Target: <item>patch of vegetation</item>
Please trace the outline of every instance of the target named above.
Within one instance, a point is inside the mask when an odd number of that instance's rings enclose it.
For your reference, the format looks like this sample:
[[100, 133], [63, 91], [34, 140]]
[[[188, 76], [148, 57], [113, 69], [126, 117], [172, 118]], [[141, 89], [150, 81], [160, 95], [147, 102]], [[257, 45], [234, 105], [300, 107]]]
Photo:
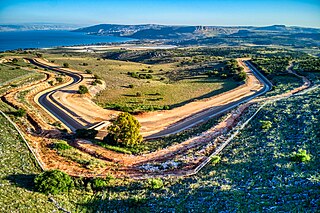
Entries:
[[162, 189], [164, 185], [162, 180], [159, 178], [152, 178], [148, 180], [148, 187], [151, 189], [155, 190]]
[[0, 127], [1, 125], [0, 134], [0, 177], [0, 211], [3, 212], [26, 211], [35, 210], [45, 212], [50, 212], [55, 210], [54, 204], [48, 202], [48, 198], [46, 195], [36, 192], [34, 188], [34, 176], [41, 171], [34, 158], [20, 136], [14, 129], [12, 125], [0, 114]]
[[70, 149], [72, 148], [69, 144], [64, 141], [60, 141], [53, 144], [54, 149], [58, 150], [56, 151], [61, 151]]
[[103, 139], [106, 143], [114, 145], [114, 144], [129, 147], [134, 147], [140, 144], [141, 143], [143, 138], [140, 134], [140, 128], [141, 126], [137, 119], [130, 114], [125, 112], [124, 113], [120, 113], [118, 116], [112, 123], [108, 128], [108, 135]]
[[260, 120], [261, 125], [261, 129], [265, 131], [266, 131], [272, 127], [272, 123], [273, 122], [269, 121]]
[[53, 194], [53, 195], [69, 191], [74, 185], [73, 181], [70, 176], [63, 172], [56, 170], [50, 170], [42, 173], [37, 176], [34, 181], [35, 182], [35, 186], [38, 191], [47, 194]]
[[2, 64], [0, 64], [0, 85], [4, 83], [14, 79], [18, 77], [19, 77], [33, 73], [33, 72], [28, 71], [23, 69], [15, 70], [11, 70], [10, 67]]
[[294, 68], [294, 70], [301, 72], [320, 72], [320, 58], [316, 57], [310, 57], [304, 60], [299, 60]]
[[293, 161], [301, 162], [303, 163], [307, 162], [311, 160], [311, 157], [309, 153], [308, 155], [306, 150], [299, 149], [298, 152], [294, 152], [292, 153], [292, 157], [291, 157]]
[[19, 117], [24, 117], [27, 113], [25, 109], [20, 108], [14, 112], [13, 113], [14, 116]]
[[211, 159], [211, 164], [213, 165], [217, 164], [221, 161], [221, 157], [219, 156], [213, 156]]
[[82, 85], [80, 85], [79, 88], [78, 93], [81, 94], [85, 94], [89, 92], [88, 88], [86, 86]]

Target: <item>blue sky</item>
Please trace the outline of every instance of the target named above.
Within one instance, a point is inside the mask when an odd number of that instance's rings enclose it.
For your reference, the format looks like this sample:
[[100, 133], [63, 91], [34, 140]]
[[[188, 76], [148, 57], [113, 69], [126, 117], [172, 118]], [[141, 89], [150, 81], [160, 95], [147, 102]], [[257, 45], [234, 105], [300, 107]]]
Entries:
[[66, 23], [88, 25], [103, 23], [134, 24], [150, 23], [161, 24], [184, 25], [216, 25], [225, 26], [248, 25], [262, 26], [276, 24], [303, 26], [320, 28], [320, 0], [242, 0], [180, 0], [113, 0], [91, 0], [87, 1], [81, 0], [0, 0], [0, 23], [5, 24], [38, 22], [43, 23]]

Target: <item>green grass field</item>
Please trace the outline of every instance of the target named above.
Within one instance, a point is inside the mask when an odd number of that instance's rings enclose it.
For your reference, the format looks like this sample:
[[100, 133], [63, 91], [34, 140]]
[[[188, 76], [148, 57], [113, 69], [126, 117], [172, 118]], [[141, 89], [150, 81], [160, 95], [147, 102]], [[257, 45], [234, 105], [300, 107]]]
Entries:
[[[55, 55], [45, 55], [50, 60], [54, 60], [57, 64], [69, 63], [70, 67], [83, 71], [87, 69], [98, 75], [106, 82], [107, 88], [98, 95], [95, 100], [99, 105], [104, 106], [114, 104], [124, 106], [144, 105], [153, 106], [163, 106], [167, 105], [174, 107], [199, 99], [206, 98], [234, 88], [239, 85], [231, 79], [222, 80], [218, 78], [209, 78], [205, 75], [198, 75], [184, 78], [177, 81], [171, 80], [168, 74], [176, 73], [177, 68], [176, 63], [158, 64], [151, 65], [139, 63], [113, 60], [100, 60], [90, 57], [62, 57]], [[139, 79], [129, 76], [127, 72], [134, 72], [140, 74], [150, 74], [154, 77], [151, 79]], [[87, 66], [83, 66], [83, 63], [87, 63]], [[129, 88], [130, 84], [134, 88]], [[137, 93], [141, 94], [138, 98]]]
[[33, 181], [34, 175], [40, 172], [40, 169], [27, 147], [13, 127], [1, 114], [0, 117], [0, 142], [1, 140], [0, 147], [0, 212], [28, 212], [37, 210], [39, 212], [46, 212], [54, 210], [54, 205], [48, 202], [48, 197], [42, 194], [33, 191]]
[[32, 73], [32, 72], [21, 69], [16, 69], [15, 67], [11, 67], [6, 65], [0, 64], [0, 84], [2, 84], [9, 81], [21, 76], [26, 75]]

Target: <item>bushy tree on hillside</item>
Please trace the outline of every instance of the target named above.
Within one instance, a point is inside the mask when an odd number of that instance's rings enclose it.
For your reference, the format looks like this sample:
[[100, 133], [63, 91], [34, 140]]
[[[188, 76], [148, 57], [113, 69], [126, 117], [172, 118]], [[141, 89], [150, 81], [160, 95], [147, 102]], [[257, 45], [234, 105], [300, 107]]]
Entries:
[[109, 133], [108, 134], [105, 138], [104, 140], [109, 143], [114, 143], [129, 147], [133, 147], [141, 143], [142, 141], [142, 137], [140, 134], [140, 128], [141, 126], [137, 119], [135, 118], [130, 114], [126, 112], [122, 113], [119, 114], [119, 115], [108, 128]]

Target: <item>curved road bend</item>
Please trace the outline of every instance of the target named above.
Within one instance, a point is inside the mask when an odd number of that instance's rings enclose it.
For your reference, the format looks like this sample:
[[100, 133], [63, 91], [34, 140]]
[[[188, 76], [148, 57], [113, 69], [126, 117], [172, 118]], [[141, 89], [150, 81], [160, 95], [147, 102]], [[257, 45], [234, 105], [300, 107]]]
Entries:
[[[144, 139], [151, 139], [158, 138], [166, 136], [177, 133], [184, 130], [192, 127], [198, 124], [206, 121], [214, 117], [218, 116], [227, 111], [234, 108], [239, 105], [243, 103], [251, 100], [259, 96], [264, 94], [270, 90], [273, 84], [261, 74], [249, 61], [245, 61], [245, 63], [248, 67], [263, 85], [264, 85], [262, 89], [251, 95], [230, 103], [223, 106], [215, 107], [208, 109], [194, 115], [189, 116], [182, 121], [170, 126], [167, 128], [159, 132], [146, 137]], [[78, 84], [84, 78], [80, 75], [62, 70], [58, 68], [49, 66], [41, 63], [33, 59], [27, 59], [32, 63], [40, 67], [49, 69], [57, 72], [66, 74], [73, 78], [73, 82], [68, 85], [63, 87], [56, 90], [50, 91], [40, 96], [39, 103], [46, 109], [55, 116], [63, 123], [73, 131], [77, 130], [75, 129], [86, 128], [75, 119], [75, 117], [81, 119], [77, 114], [65, 107], [53, 98], [53, 94], [57, 91], [74, 84]], [[89, 124], [86, 120], [81, 120], [86, 123]], [[60, 106], [58, 108], [56, 104]], [[55, 104], [51, 103], [54, 102]]]
[[157, 133], [145, 137], [145, 139], [153, 139], [162, 137], [177, 133], [209, 120], [210, 119], [218, 116], [225, 112], [230, 110], [236, 107], [241, 104], [249, 101], [259, 96], [264, 94], [269, 91], [272, 87], [272, 83], [265, 77], [248, 61], [243, 61], [247, 66], [264, 86], [262, 89], [251, 95], [230, 103], [223, 106], [215, 107], [208, 109], [196, 114], [197, 115], [192, 115], [184, 119], [184, 121], [176, 123], [161, 131]]
[[[81, 119], [78, 115], [64, 106], [56, 100], [53, 98], [53, 94], [59, 90], [63, 89], [70, 86], [78, 83], [82, 81], [83, 77], [80, 75], [62, 70], [58, 68], [52, 67], [41, 63], [33, 59], [26, 58], [29, 62], [35, 65], [40, 67], [49, 69], [56, 72], [66, 74], [72, 78], [74, 80], [69, 84], [67, 85], [52, 91], [47, 92], [41, 95], [38, 100], [41, 105], [52, 114], [57, 118], [64, 124], [72, 131], [75, 132], [76, 129], [81, 129], [86, 127], [77, 121], [74, 117]], [[89, 123], [85, 121], [85, 122], [89, 124]], [[69, 115], [71, 114], [72, 116]]]

